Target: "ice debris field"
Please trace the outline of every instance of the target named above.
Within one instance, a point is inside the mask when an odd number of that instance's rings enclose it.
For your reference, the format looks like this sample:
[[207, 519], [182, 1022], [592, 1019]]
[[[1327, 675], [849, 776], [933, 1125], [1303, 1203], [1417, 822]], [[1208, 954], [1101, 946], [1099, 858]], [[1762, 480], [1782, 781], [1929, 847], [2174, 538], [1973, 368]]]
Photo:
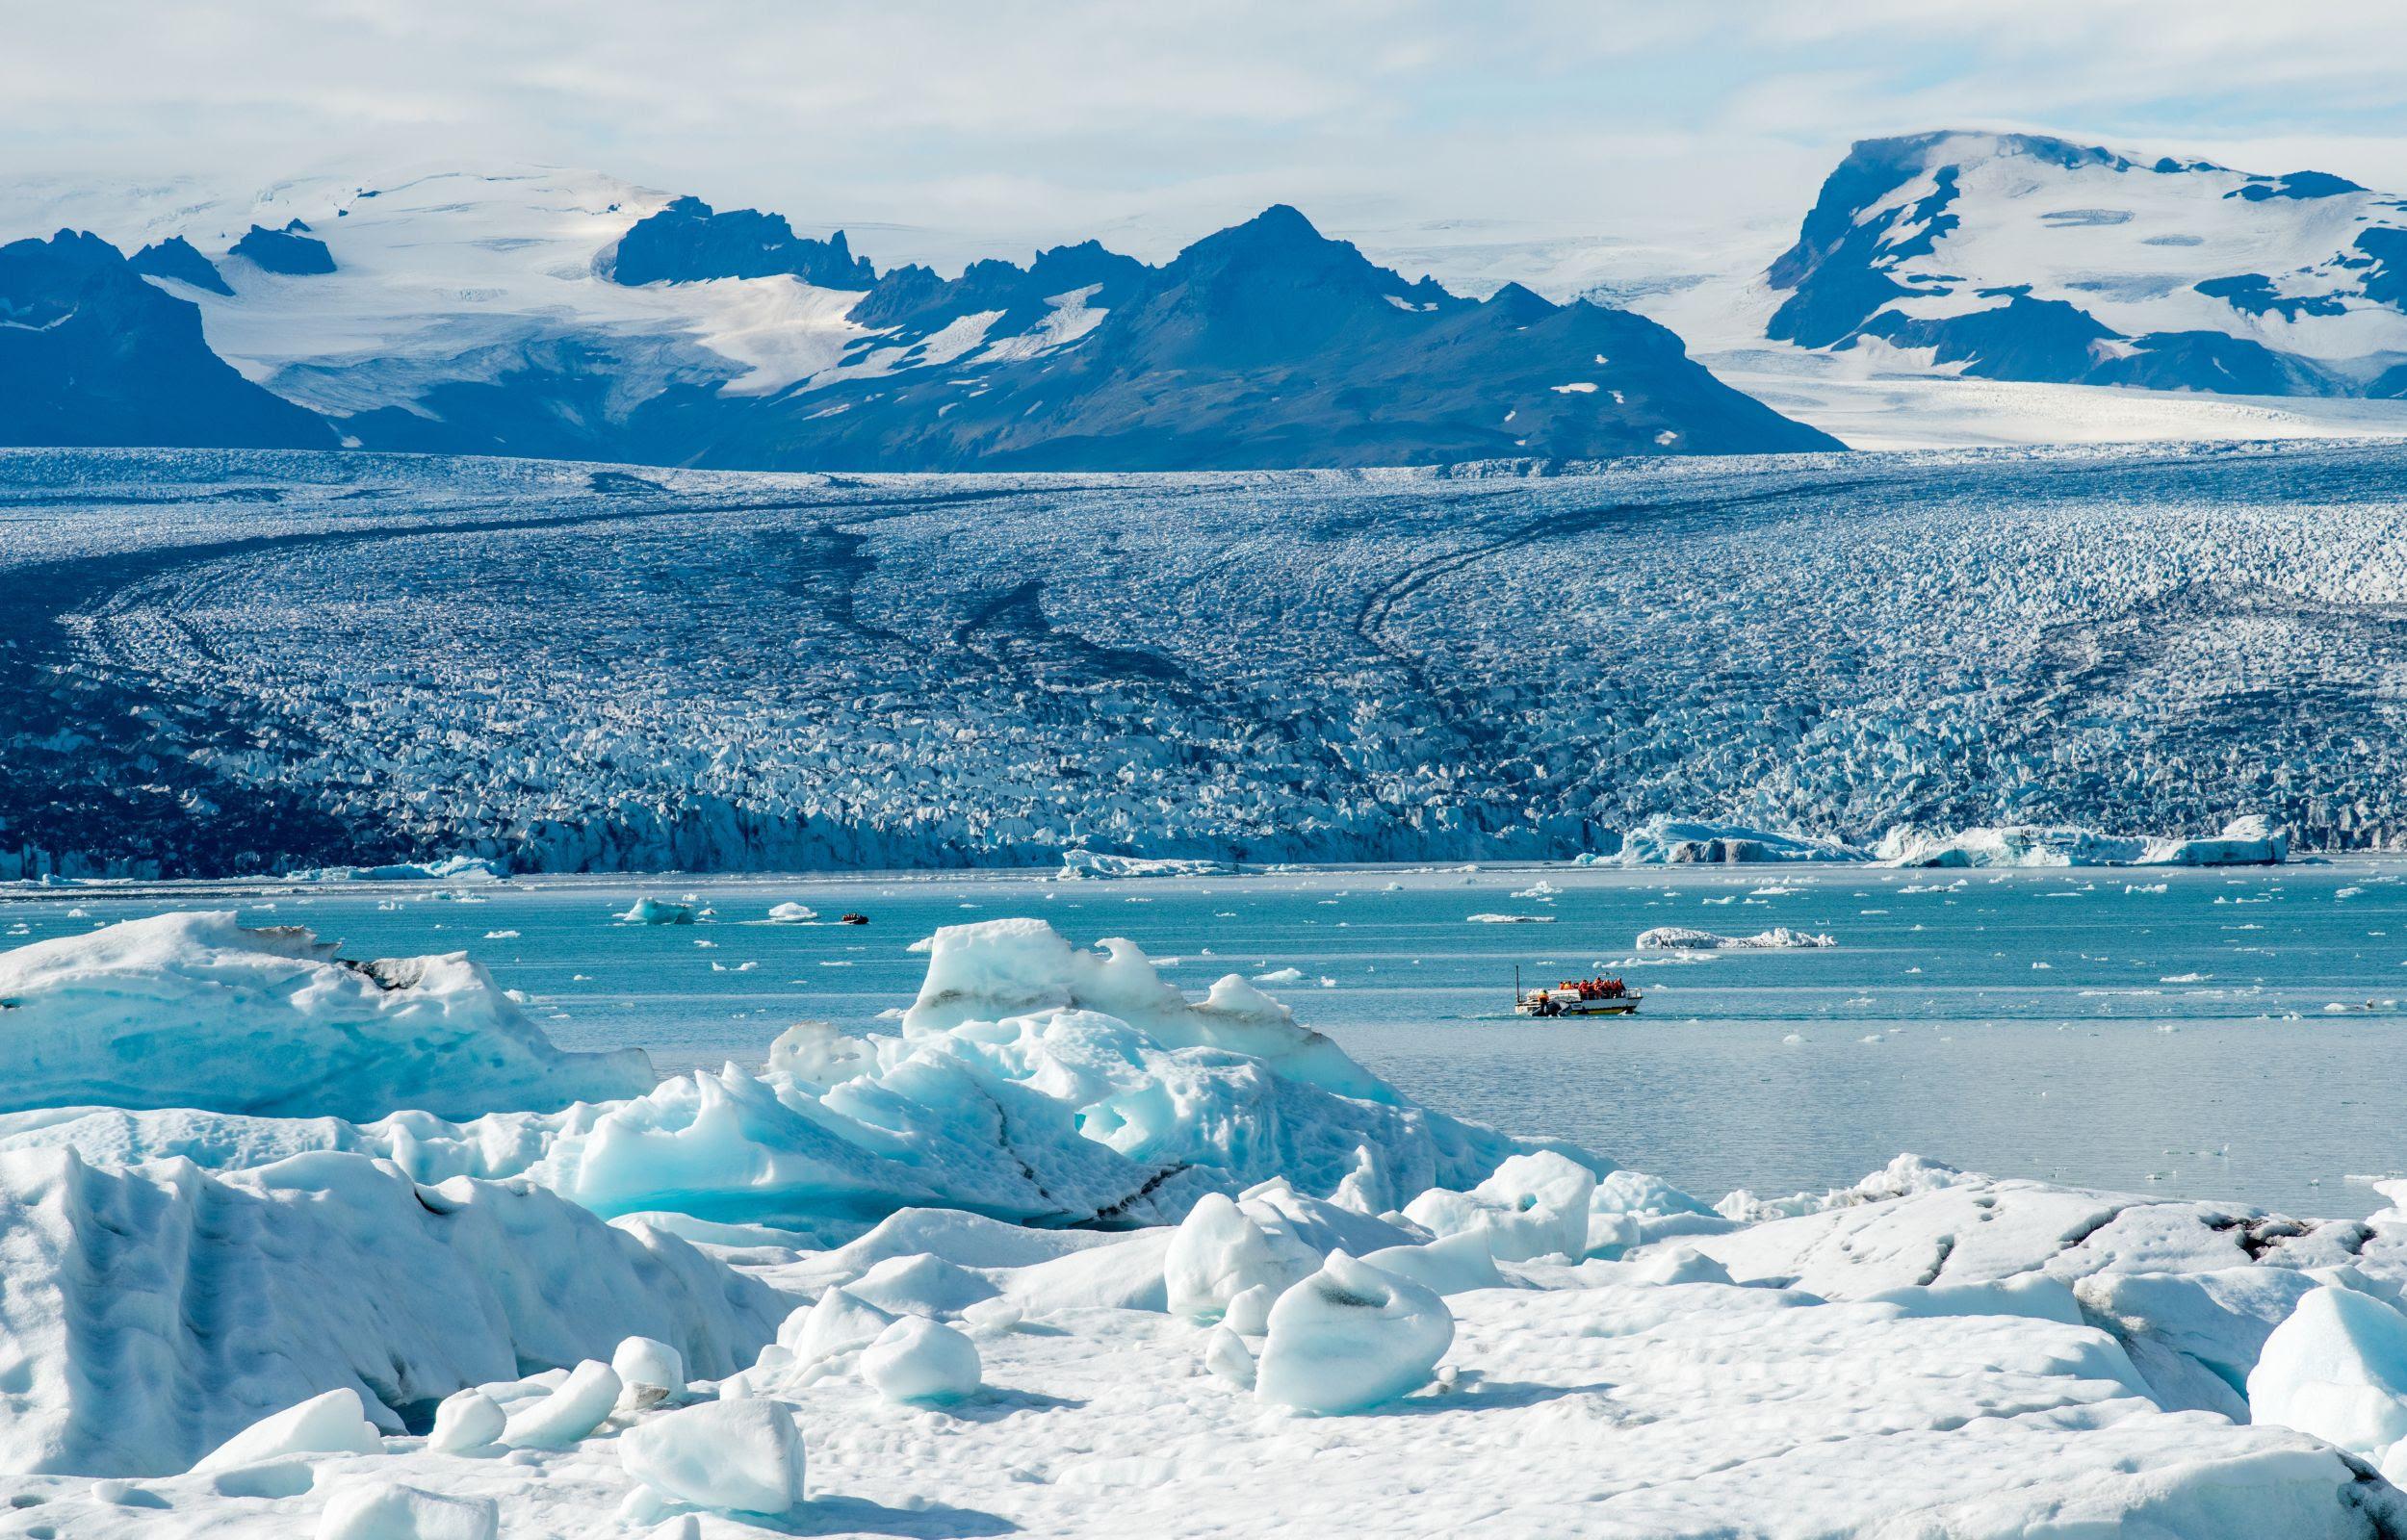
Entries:
[[892, 1021], [787, 1030], [763, 1066], [651, 1078], [637, 1056], [563, 1050], [473, 961], [349, 959], [308, 935], [182, 911], [0, 952], [0, 1465], [15, 1534], [481, 1540], [485, 1537], [1326, 1533], [1670, 1535], [2393, 1535], [2407, 1527], [2407, 1212], [2321, 1223], [2217, 1202], [2124, 1196], [1970, 1174], [1908, 1157], [1830, 1193], [1703, 1201], [1573, 1143], [1507, 1138], [1415, 1103], [1241, 975], [1190, 993], [1126, 941], [1080, 946], [1040, 920], [1003, 917], [936, 930], [916, 996]]
[[1695, 844], [1650, 820], [1726, 825], [1837, 857], [1979, 829], [2087, 829], [2136, 850], [2264, 814], [2304, 852], [2389, 847], [2406, 831], [2398, 604], [2407, 595], [2407, 454], [2394, 448], [2227, 445], [1275, 475], [932, 477], [730, 475], [414, 456], [21, 451], [0, 466], [0, 875], [216, 876], [473, 858], [520, 871], [814, 870], [1009, 864], [1112, 876], [1114, 860], [1234, 862], [1608, 858]]

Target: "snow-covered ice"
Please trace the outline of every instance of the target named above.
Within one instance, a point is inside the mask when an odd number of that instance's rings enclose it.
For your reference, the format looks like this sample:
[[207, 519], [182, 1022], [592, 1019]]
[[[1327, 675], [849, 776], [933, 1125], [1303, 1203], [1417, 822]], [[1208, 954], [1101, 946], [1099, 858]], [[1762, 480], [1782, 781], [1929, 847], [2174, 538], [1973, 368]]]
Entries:
[[[1569, 1147], [1535, 1148], [1418, 1110], [1241, 979], [1191, 999], [1126, 943], [1081, 951], [1035, 921], [996, 921], [939, 933], [919, 999], [893, 1032], [802, 1034], [764, 1073], [695, 1076], [607, 1104], [449, 1122], [411, 1111], [365, 1123], [192, 1110], [45, 1109], [0, 1118], [0, 1457], [16, 1502], [55, 1535], [439, 1537], [778, 1531], [927, 1535], [1470, 1531], [1656, 1536], [2132, 1533], [2213, 1540], [2379, 1536], [2407, 1530], [2407, 1499], [2382, 1476], [2406, 1428], [2407, 1211], [2336, 1223], [1984, 1177], [1907, 1157], [1841, 1191], [1713, 1205]], [[287, 1007], [265, 994], [202, 1021], [205, 1035]], [[659, 1212], [608, 1223], [574, 1199], [612, 1211], [641, 1185]], [[1102, 1215], [1090, 1195], [1135, 1176], [1151, 1193]]]

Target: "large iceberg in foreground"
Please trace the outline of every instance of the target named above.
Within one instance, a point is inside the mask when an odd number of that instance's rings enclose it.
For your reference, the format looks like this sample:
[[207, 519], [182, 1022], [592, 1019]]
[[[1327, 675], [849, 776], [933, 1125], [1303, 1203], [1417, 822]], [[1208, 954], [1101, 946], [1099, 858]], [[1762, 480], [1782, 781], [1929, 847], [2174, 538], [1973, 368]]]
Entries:
[[[897, 1031], [853, 1035], [808, 1024], [786, 1033], [759, 1075], [731, 1066], [655, 1082], [639, 1060], [559, 1054], [473, 965], [455, 958], [353, 965], [325, 961], [302, 934], [240, 932], [222, 915], [128, 925], [0, 957], [0, 975], [67, 980], [23, 1001], [35, 1022], [90, 1017], [94, 957], [108, 959], [107, 1000], [204, 999], [210, 1010], [155, 1018], [183, 1026], [165, 1085], [120, 1088], [106, 1060], [45, 1079], [0, 1116], [0, 1149], [69, 1145], [94, 1161], [181, 1157], [227, 1169], [324, 1148], [390, 1158], [418, 1180], [531, 1178], [605, 1216], [665, 1210], [723, 1222], [773, 1222], [841, 1239], [905, 1206], [946, 1206], [1032, 1224], [1127, 1224], [1178, 1219], [1202, 1193], [1239, 1190], [1275, 1175], [1377, 1211], [1434, 1186], [1467, 1187], [1530, 1143], [1442, 1116], [1407, 1099], [1235, 974], [1190, 1001], [1129, 941], [1078, 950], [1040, 920], [1004, 920], [944, 929], [928, 941], [927, 980]], [[309, 1061], [316, 1081], [290, 1084], [293, 1023], [416, 1022], [418, 1040], [369, 1040], [390, 1062]], [[559, 1104], [567, 1091], [582, 1098], [558, 1112], [496, 1112], [461, 1120], [418, 1108]], [[500, 1071], [549, 1058], [562, 1072], [556, 1091], [530, 1068], [525, 1091]], [[123, 1004], [109, 1019], [122, 1042], [149, 1017]], [[332, 1110], [339, 1116], [233, 1116], [225, 1113]], [[427, 978], [443, 981], [417, 1014], [407, 1004]], [[260, 976], [297, 985], [288, 996], [248, 986]]]
[[0, 1470], [146, 1476], [180, 1470], [260, 1417], [337, 1387], [352, 1390], [387, 1432], [461, 1387], [516, 1377], [528, 1368], [607, 1356], [630, 1334], [669, 1343], [697, 1374], [715, 1377], [751, 1362], [785, 1312], [780, 1296], [668, 1235], [639, 1224], [614, 1226], [539, 1188], [461, 1180], [422, 1187], [385, 1162], [324, 1152], [217, 1175], [183, 1161], [97, 1168], [67, 1149], [0, 1154]]
[[640, 1050], [584, 1054], [560, 1051], [465, 954], [370, 962], [349, 962], [300, 928], [244, 929], [231, 911], [172, 913], [0, 952], [0, 1110], [92, 1105], [369, 1119], [406, 1107], [460, 1117], [499, 1110], [555, 1110], [575, 1102], [641, 1095], [656, 1079]]

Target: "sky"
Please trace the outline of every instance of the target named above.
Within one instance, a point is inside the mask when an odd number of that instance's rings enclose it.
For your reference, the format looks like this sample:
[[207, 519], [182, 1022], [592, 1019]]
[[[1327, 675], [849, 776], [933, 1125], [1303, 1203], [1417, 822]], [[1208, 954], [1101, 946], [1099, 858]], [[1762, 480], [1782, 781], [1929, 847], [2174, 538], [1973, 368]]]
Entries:
[[2407, 32], [2394, 0], [1822, 0], [1450, 4], [1425, 0], [1291, 0], [1287, 3], [778, 3], [774, 0], [0, 0], [0, 163], [20, 175], [153, 181], [185, 174], [245, 187], [332, 170], [535, 163], [595, 167], [649, 186], [787, 213], [806, 232], [845, 224], [873, 258], [951, 260], [1092, 235], [1149, 259], [1280, 200], [1385, 253], [1494, 242], [1527, 263], [1532, 240], [1628, 246], [1635, 270], [1776, 247], [1852, 139], [1941, 127], [2021, 128], [2274, 172], [2309, 167], [2407, 191]]

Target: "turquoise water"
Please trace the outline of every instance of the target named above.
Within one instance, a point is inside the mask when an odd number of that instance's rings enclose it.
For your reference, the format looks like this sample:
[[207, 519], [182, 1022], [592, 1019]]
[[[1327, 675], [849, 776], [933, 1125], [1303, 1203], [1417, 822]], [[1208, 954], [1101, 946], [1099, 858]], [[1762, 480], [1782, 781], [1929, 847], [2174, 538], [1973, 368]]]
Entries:
[[[555, 880], [436, 891], [365, 884], [315, 888], [12, 892], [0, 898], [7, 945], [168, 909], [237, 906], [248, 922], [308, 925], [359, 957], [468, 949], [566, 1046], [644, 1045], [663, 1066], [759, 1061], [777, 1031], [802, 1017], [864, 1026], [911, 999], [921, 970], [908, 944], [943, 924], [1035, 913], [1076, 939], [1131, 937], [1195, 992], [1223, 973], [1298, 969], [1303, 980], [1266, 988], [1421, 1100], [1515, 1132], [1562, 1135], [1711, 1197], [1741, 1185], [1764, 1194], [1848, 1184], [1903, 1149], [1975, 1168], [2092, 1186], [2233, 1200], [2307, 1215], [2358, 1216], [2384, 1205], [2363, 1179], [2406, 1171], [2407, 864], [2360, 860], [2321, 866], [2192, 872], [1915, 873], [1884, 871], [1335, 871], [1216, 880], [1060, 884], [1022, 877]], [[1507, 1015], [1515, 963], [1528, 982], [1618, 970], [1648, 997], [1634, 1020], [1517, 1022]], [[1690, 962], [1633, 961], [1636, 933], [1669, 924], [1747, 935], [1778, 924], [1835, 937], [1826, 950], [1728, 953]], [[694, 928], [620, 926], [610, 917], [640, 893], [697, 897], [716, 917]], [[750, 924], [786, 899], [872, 916], [867, 928]], [[1466, 923], [1478, 911], [1551, 915], [1540, 926]], [[1515, 898], [1542, 877], [1559, 894]]]

